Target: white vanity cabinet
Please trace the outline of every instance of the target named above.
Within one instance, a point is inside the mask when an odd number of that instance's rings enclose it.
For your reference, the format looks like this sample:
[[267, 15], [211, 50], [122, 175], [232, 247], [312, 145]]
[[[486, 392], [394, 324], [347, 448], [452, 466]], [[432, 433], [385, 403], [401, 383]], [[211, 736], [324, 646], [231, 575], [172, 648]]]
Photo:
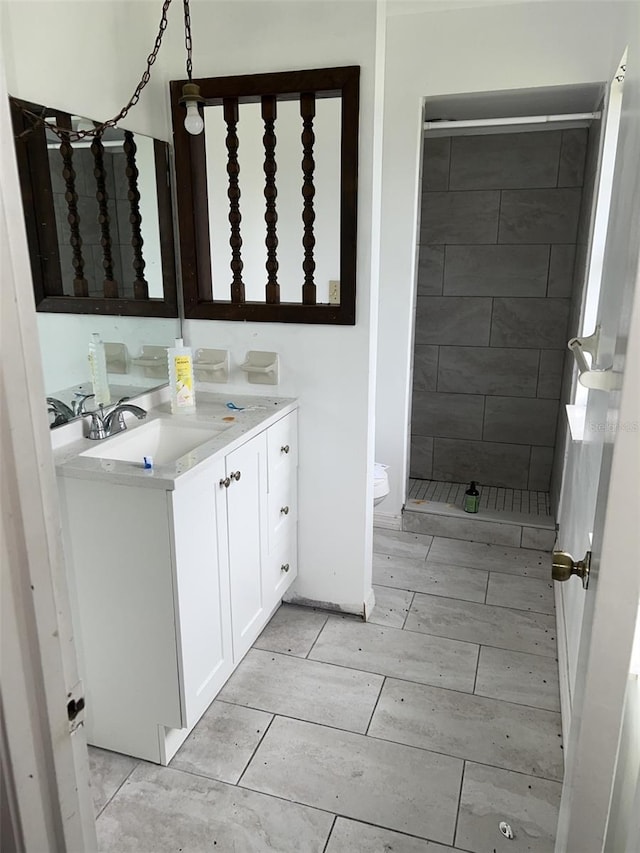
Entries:
[[170, 760], [265, 625], [296, 574], [296, 422], [294, 410], [243, 442], [204, 460], [175, 480], [173, 489], [135, 480], [126, 485], [120, 480], [58, 476], [67, 566], [71, 577], [74, 615], [87, 702], [86, 722], [88, 743], [163, 764]]

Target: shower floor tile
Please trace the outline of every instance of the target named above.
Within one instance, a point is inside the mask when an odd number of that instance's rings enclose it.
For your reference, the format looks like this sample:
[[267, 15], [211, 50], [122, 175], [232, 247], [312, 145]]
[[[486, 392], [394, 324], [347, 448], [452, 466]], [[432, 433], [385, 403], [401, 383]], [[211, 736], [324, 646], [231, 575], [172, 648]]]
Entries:
[[[480, 510], [484, 509], [501, 512], [518, 513], [541, 516], [551, 516], [549, 496], [548, 492], [504, 488], [478, 485], [480, 493]], [[468, 483], [455, 483], [432, 480], [413, 479], [409, 481], [409, 500], [425, 501], [454, 504], [460, 507], [464, 505], [464, 493], [468, 487]]]

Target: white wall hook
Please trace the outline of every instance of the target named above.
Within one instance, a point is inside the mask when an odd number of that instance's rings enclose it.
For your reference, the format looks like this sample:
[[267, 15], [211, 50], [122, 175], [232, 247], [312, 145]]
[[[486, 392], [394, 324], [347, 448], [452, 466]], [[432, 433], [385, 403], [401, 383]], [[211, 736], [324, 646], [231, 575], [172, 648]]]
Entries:
[[228, 382], [229, 376], [229, 350], [202, 348], [198, 348], [195, 352], [195, 356], [193, 365], [195, 378], [204, 382], [217, 383], [224, 383]]
[[264, 384], [277, 385], [279, 380], [279, 361], [278, 354], [274, 352], [248, 351], [245, 362], [239, 367], [247, 373], [247, 379], [249, 383], [256, 384]]
[[[600, 337], [600, 327], [598, 326], [592, 335], [583, 337], [575, 337], [568, 341], [568, 347], [573, 353], [578, 369], [578, 379], [581, 385], [590, 389], [609, 391], [621, 389], [622, 377], [619, 373], [614, 372], [612, 367], [602, 369], [593, 367], [596, 360]], [[585, 352], [589, 353], [591, 357], [591, 367], [586, 359]]]

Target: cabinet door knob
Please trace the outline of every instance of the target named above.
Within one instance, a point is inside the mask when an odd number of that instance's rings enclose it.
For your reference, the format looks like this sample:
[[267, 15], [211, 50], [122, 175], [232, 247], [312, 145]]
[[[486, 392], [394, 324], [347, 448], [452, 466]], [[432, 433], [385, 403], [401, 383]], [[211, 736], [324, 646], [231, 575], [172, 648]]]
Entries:
[[226, 478], [220, 479], [219, 483], [220, 487], [223, 487], [228, 488], [231, 482], [229, 478], [228, 477]]
[[287, 515], [289, 512], [289, 507], [287, 506], [283, 506], [285, 507], [281, 507], [280, 512], [285, 515]]
[[241, 471], [236, 471], [238, 472], [231, 472], [230, 476], [231, 480], [239, 481], [241, 478]]
[[281, 571], [286, 572], [288, 572], [290, 568], [289, 564], [287, 563], [281, 565]]
[[288, 455], [290, 448], [288, 444], [281, 447], [280, 451]]

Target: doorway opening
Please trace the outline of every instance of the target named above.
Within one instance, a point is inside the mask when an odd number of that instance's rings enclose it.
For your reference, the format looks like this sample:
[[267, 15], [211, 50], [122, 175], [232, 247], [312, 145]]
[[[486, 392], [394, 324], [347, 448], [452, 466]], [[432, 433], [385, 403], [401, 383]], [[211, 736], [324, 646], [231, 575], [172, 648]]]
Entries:
[[[566, 342], [578, 329], [589, 249], [589, 237], [601, 144], [601, 130], [604, 86], [592, 85], [439, 97], [426, 100], [415, 318], [409, 495], [402, 525], [408, 530], [548, 550], [553, 546], [562, 460], [555, 449], [565, 445], [565, 403], [570, 402], [573, 366]], [[477, 514], [464, 513], [465, 492], [471, 481], [476, 481], [480, 495]]]

